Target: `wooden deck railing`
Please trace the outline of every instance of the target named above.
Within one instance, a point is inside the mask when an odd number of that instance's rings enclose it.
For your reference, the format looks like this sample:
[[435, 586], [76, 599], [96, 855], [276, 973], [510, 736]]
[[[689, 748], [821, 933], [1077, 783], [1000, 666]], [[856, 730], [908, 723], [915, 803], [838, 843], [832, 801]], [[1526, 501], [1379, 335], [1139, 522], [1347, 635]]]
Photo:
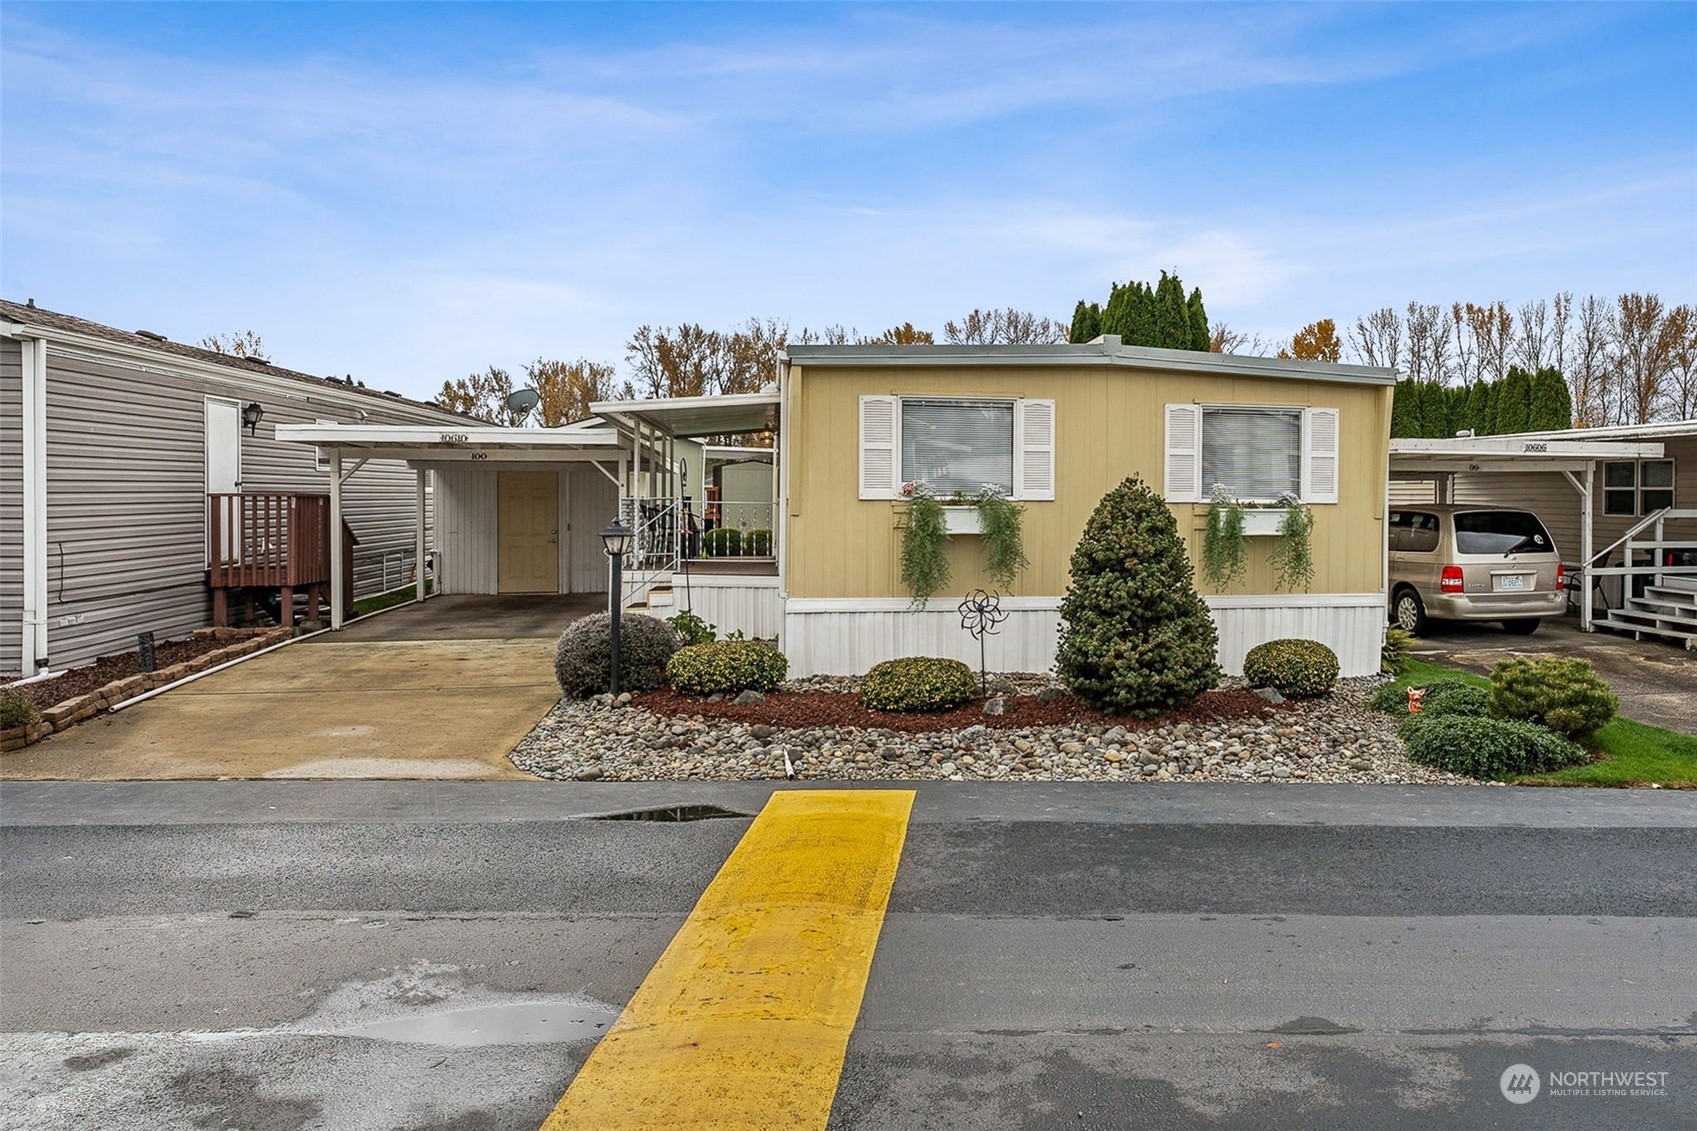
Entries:
[[[249, 619], [253, 616], [256, 590], [275, 589], [279, 592], [282, 623], [294, 624], [294, 598], [298, 590], [306, 593], [309, 620], [317, 617], [320, 604], [327, 601], [330, 581], [330, 500], [328, 494], [276, 493], [209, 494], [207, 533], [208, 584], [212, 591], [214, 625], [227, 624], [229, 589], [245, 590]], [[345, 599], [351, 606], [351, 532], [343, 521]]]

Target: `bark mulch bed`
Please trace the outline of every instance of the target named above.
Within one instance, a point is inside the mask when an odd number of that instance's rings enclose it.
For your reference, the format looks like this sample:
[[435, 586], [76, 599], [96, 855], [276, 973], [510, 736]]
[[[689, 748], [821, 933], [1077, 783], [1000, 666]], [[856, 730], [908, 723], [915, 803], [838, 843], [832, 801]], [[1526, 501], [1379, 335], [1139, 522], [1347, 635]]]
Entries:
[[1042, 698], [1032, 695], [1005, 695], [1006, 714], [986, 715], [980, 699], [948, 711], [912, 713], [878, 711], [862, 706], [856, 694], [833, 691], [771, 692], [763, 703], [738, 706], [728, 699], [716, 702], [667, 690], [634, 694], [632, 705], [662, 716], [701, 716], [784, 728], [853, 727], [923, 733], [960, 729], [980, 724], [991, 728], [1016, 730], [1050, 726], [1121, 726], [1129, 730], [1144, 730], [1184, 723], [1195, 725], [1249, 720], [1289, 710], [1289, 704], [1277, 707], [1252, 692], [1241, 690], [1211, 690], [1185, 707], [1148, 720], [1112, 716], [1090, 708], [1070, 695]]
[[[141, 673], [140, 653], [134, 650], [101, 657], [91, 664], [71, 669], [56, 677], [17, 688], [40, 712], [58, 704], [98, 690], [109, 684]], [[239, 643], [239, 638], [205, 635], [155, 643], [156, 669], [163, 669]]]

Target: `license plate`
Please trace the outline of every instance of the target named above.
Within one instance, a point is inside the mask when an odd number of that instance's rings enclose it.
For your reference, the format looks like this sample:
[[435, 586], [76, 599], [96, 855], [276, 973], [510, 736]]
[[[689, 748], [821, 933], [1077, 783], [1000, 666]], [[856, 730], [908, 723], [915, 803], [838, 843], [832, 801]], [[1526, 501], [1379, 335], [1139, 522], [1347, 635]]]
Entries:
[[1525, 588], [1525, 578], [1520, 575], [1508, 575], [1499, 578], [1499, 590], [1521, 590]]

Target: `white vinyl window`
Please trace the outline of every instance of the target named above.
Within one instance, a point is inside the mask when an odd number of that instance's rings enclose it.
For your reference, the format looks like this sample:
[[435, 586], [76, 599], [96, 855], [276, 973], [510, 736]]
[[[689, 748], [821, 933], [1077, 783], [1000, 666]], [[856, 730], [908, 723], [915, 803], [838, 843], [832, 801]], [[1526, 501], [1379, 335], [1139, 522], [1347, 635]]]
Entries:
[[1670, 459], [1635, 461], [1610, 461], [1603, 464], [1604, 515], [1631, 517], [1643, 516], [1674, 505], [1674, 461]]
[[860, 399], [860, 498], [899, 498], [903, 484], [925, 484], [936, 496], [975, 495], [987, 485], [1010, 497], [1025, 500], [1054, 499], [1054, 404], [1053, 400], [883, 396], [867, 396]]
[[1272, 502], [1290, 493], [1308, 503], [1336, 503], [1338, 496], [1339, 427], [1337, 409], [1267, 406], [1171, 404], [1166, 407], [1166, 470], [1164, 495], [1171, 502], [1207, 502], [1218, 488], [1232, 498], [1246, 502]]

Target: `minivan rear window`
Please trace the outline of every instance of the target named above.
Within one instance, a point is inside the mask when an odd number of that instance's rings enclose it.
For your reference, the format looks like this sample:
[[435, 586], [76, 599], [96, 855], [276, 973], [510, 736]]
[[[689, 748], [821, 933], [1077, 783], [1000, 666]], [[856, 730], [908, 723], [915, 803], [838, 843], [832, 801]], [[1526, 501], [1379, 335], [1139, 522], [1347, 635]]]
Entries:
[[1522, 553], [1549, 553], [1554, 551], [1553, 542], [1539, 519], [1531, 512], [1502, 510], [1457, 513], [1454, 517], [1457, 552], [1472, 555]]

